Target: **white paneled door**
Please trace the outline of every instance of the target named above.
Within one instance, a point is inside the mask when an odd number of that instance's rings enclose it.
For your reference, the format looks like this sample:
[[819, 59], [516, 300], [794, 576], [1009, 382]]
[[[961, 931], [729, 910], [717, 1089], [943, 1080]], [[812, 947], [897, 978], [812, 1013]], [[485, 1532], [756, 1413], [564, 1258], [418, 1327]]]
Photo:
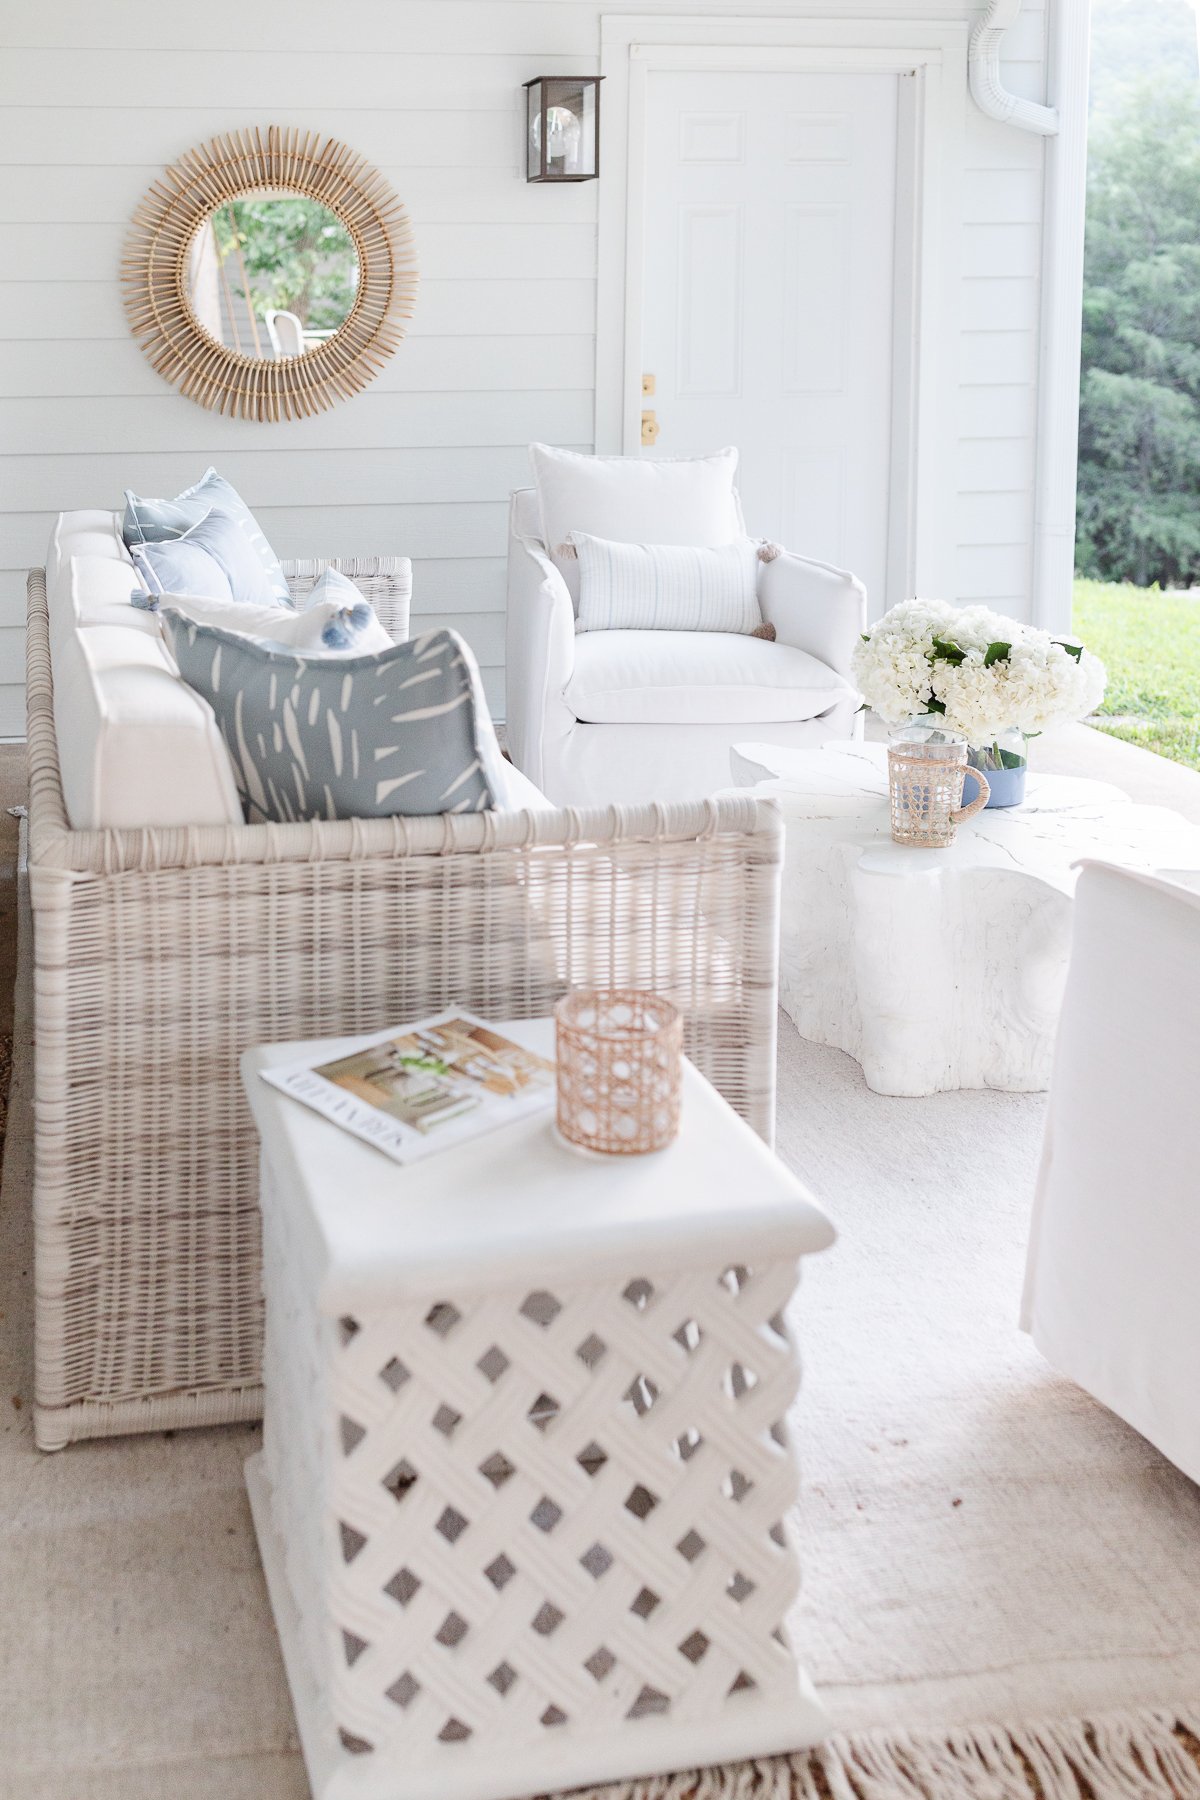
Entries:
[[654, 385], [642, 402], [659, 426], [651, 456], [689, 455], [735, 443], [741, 451], [739, 482], [749, 532], [856, 571], [867, 584], [874, 613], [883, 606], [888, 544], [898, 77], [893, 74], [654, 72], [648, 76], [642, 366]]

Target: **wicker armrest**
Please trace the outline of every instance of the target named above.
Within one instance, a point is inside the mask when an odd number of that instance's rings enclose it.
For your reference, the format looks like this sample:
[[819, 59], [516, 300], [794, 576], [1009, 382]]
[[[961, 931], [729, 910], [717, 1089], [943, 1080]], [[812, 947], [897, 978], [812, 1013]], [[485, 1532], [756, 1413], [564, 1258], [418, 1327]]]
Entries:
[[345, 559], [323, 559], [309, 558], [282, 561], [281, 565], [293, 598], [298, 604], [306, 598], [319, 578], [326, 570], [333, 569], [349, 578], [372, 605], [380, 621], [395, 643], [403, 641], [408, 637], [412, 582], [411, 561], [404, 557], [360, 557]]

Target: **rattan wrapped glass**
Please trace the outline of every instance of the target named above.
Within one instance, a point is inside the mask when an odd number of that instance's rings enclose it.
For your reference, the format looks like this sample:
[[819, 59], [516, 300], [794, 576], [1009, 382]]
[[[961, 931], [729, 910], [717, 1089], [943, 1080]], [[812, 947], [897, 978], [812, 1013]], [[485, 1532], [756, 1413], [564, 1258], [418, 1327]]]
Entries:
[[[261, 1411], [262, 1314], [256, 1145], [238, 1079], [238, 1055], [253, 1044], [372, 1031], [458, 1003], [491, 1018], [545, 1016], [570, 987], [635, 987], [668, 996], [681, 1010], [686, 1054], [768, 1142], [773, 1128], [781, 829], [777, 809], [748, 795], [680, 806], [205, 828], [74, 831], [66, 820], [55, 735], [44, 574], [29, 578], [27, 681], [36, 1053], [36, 1430], [44, 1449], [87, 1437], [253, 1418]], [[393, 636], [407, 630], [393, 563], [368, 561], [338, 564], [363, 587]], [[286, 565], [297, 594], [328, 564]]]
[[682, 1021], [677, 1008], [659, 995], [629, 990], [568, 993], [556, 1007], [557, 1125], [563, 1138], [599, 1154], [635, 1155], [663, 1149], [675, 1136], [679, 1128]]
[[953, 843], [958, 825], [972, 818], [986, 806], [990, 791], [984, 774], [972, 768], [971, 773], [979, 785], [978, 796], [965, 807], [961, 804], [969, 750], [965, 737], [936, 725], [918, 722], [897, 732], [888, 748], [891, 836], [896, 843], [915, 847], [944, 848]]

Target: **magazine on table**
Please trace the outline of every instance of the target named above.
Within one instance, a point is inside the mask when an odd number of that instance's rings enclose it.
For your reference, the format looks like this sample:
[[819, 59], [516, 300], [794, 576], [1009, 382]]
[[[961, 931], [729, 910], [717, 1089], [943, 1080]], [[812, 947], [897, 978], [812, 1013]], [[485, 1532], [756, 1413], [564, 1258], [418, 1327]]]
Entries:
[[555, 1066], [462, 1009], [454, 1008], [410, 1025], [362, 1038], [356, 1047], [334, 1059], [261, 1070], [263, 1078], [402, 1164], [417, 1161], [531, 1114], [552, 1109], [555, 1097]]

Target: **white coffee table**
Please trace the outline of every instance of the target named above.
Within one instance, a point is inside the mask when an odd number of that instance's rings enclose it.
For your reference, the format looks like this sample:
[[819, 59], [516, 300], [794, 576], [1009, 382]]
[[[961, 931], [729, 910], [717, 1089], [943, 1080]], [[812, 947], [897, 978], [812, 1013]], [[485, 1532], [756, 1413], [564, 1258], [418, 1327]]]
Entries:
[[732, 750], [733, 780], [778, 799], [787, 825], [782, 905], [781, 1003], [803, 1036], [844, 1050], [861, 1062], [868, 1086], [883, 1094], [919, 1096], [947, 1089], [989, 1087], [1028, 1092], [1047, 1088], [1069, 950], [1074, 864], [1087, 857], [1160, 872], [1200, 871], [1200, 831], [1168, 809], [1135, 805], [1119, 790], [1103, 783], [1031, 773], [1026, 802], [1018, 808], [985, 811], [959, 829], [956, 843], [943, 851], [896, 846], [889, 836], [886, 745], [846, 742], [803, 751], [746, 742]]
[[[664, 1152], [637, 1158], [587, 1158], [556, 1139], [550, 1115], [524, 1120], [404, 1169], [261, 1080], [261, 1066], [343, 1053], [343, 1041], [251, 1051], [243, 1061], [244, 1082], [261, 1138], [266, 1318], [264, 1450], [246, 1466], [254, 1519], [314, 1796], [326, 1800], [500, 1800], [801, 1748], [825, 1736], [827, 1720], [780, 1634], [800, 1578], [787, 1515], [797, 1495], [796, 1466], [781, 1424], [800, 1378], [784, 1314], [800, 1259], [832, 1242], [833, 1229], [796, 1180], [690, 1065], [684, 1064], [681, 1134]], [[549, 1020], [501, 1027], [541, 1054], [554, 1053]]]

